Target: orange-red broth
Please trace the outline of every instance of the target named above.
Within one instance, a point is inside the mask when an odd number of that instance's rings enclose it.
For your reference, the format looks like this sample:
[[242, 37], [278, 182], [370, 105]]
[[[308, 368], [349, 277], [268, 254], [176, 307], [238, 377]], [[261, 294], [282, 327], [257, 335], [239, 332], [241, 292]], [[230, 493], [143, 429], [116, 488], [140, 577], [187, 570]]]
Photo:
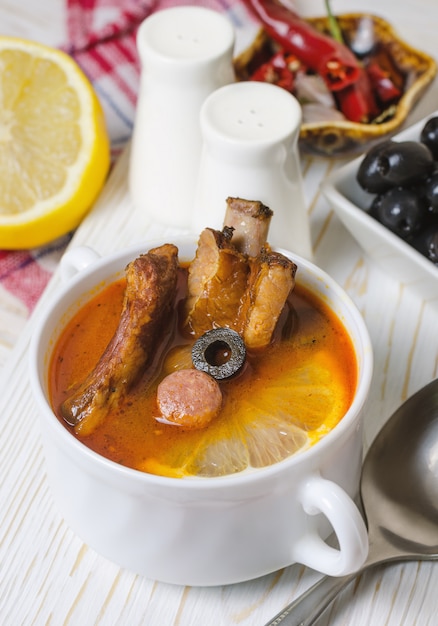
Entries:
[[[248, 353], [246, 363], [239, 374], [220, 384], [223, 395], [221, 414], [207, 428], [197, 431], [186, 431], [175, 425], [167, 425], [157, 421], [156, 388], [161, 379], [174, 368], [190, 366], [190, 351], [193, 340], [181, 332], [179, 324], [186, 287], [186, 269], [181, 268], [178, 290], [178, 304], [168, 328], [164, 349], [158, 348], [153, 362], [119, 408], [111, 412], [101, 426], [88, 436], [78, 436], [62, 419], [59, 408], [73, 386], [82, 381], [100, 357], [118, 324], [126, 279], [115, 281], [84, 305], [67, 324], [55, 346], [50, 363], [49, 384], [52, 405], [60, 421], [86, 445], [96, 452], [120, 464], [152, 473], [175, 477], [223, 475], [274, 463], [316, 442], [336, 425], [351, 405], [357, 382], [357, 364], [352, 342], [341, 322], [328, 306], [300, 284], [296, 285], [277, 325], [272, 345], [261, 352]], [[151, 383], [151, 367], [156, 370]]]

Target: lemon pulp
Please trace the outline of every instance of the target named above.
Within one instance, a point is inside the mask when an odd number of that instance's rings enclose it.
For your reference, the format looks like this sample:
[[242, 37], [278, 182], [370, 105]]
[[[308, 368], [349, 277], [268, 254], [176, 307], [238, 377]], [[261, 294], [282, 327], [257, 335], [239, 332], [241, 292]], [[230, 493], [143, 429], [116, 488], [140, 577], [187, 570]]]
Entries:
[[77, 227], [102, 188], [109, 168], [110, 159], [109, 140], [101, 107], [90, 83], [77, 64], [65, 53], [30, 41], [0, 36], [0, 247], [8, 249], [34, 247], [48, 242]]

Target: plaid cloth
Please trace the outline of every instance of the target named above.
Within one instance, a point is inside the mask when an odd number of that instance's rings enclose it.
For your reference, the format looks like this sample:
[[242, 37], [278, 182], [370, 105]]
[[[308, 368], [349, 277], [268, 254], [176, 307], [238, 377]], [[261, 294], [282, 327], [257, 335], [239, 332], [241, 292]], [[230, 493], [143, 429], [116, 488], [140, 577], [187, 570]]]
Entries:
[[[182, 0], [67, 0], [66, 10], [68, 41], [63, 47], [79, 64], [90, 79], [103, 106], [111, 141], [113, 162], [116, 159], [130, 138], [133, 126], [140, 68], [135, 39], [138, 26], [152, 12], [173, 6], [191, 4], [204, 6], [220, 12], [226, 12], [237, 32], [244, 30], [252, 20], [239, 0], [206, 0], [199, 2], [189, 2]], [[69, 235], [36, 250], [24, 251], [0, 251], [0, 287], [4, 289], [31, 313], [51, 276], [71, 236]]]

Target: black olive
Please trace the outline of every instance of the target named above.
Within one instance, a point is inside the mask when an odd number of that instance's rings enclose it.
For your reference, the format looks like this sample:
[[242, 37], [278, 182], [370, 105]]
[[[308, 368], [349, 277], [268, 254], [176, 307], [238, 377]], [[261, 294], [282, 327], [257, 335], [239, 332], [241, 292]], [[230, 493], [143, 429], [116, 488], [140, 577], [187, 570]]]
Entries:
[[425, 144], [429, 148], [433, 155], [436, 160], [438, 160], [438, 117], [433, 117], [428, 120], [424, 126], [421, 132], [420, 138], [421, 142]]
[[390, 140], [376, 145], [366, 154], [359, 167], [357, 175], [357, 179], [361, 187], [368, 192], [379, 194], [397, 186], [408, 187], [425, 179], [434, 169], [434, 160], [431, 152], [425, 144], [414, 141], [397, 142]]
[[246, 347], [244, 342], [240, 335], [234, 330], [227, 328], [218, 328], [205, 332], [194, 344], [192, 350], [192, 361], [195, 368], [209, 374], [213, 377], [218, 380], [229, 378], [240, 370], [244, 363], [246, 358]]
[[436, 265], [438, 265], [438, 224], [435, 224], [420, 232], [410, 243], [415, 249]]
[[357, 179], [360, 185], [363, 189], [372, 193], [382, 193], [388, 189], [388, 184], [385, 178], [385, 172], [383, 171], [387, 165], [387, 160], [380, 158], [380, 153], [384, 153], [386, 149], [394, 143], [391, 139], [380, 143], [372, 147], [366, 154], [359, 167], [357, 174]]
[[426, 180], [422, 185], [421, 192], [424, 196], [427, 204], [427, 207], [430, 213], [435, 215], [438, 214], [438, 170], [435, 170]]
[[374, 199], [370, 212], [375, 217], [385, 226], [403, 239], [407, 239], [419, 232], [425, 222], [427, 212], [425, 207], [423, 198], [413, 190], [405, 189], [397, 187], [390, 190]]

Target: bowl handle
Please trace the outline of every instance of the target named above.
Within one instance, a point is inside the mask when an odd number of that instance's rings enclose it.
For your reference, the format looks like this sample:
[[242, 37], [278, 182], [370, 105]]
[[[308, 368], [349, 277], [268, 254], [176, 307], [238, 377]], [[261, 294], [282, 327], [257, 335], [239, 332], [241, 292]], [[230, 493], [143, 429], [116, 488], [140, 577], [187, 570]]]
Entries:
[[294, 547], [293, 552], [294, 560], [330, 576], [342, 576], [357, 571], [364, 563], [368, 553], [368, 534], [363, 518], [353, 501], [339, 485], [318, 475], [313, 475], [303, 483], [299, 492], [299, 498], [305, 512], [309, 515], [324, 514], [330, 523], [337, 537], [339, 549], [331, 548], [320, 536], [316, 530], [307, 532]]
[[83, 270], [102, 257], [92, 248], [84, 245], [75, 247], [67, 251], [62, 257], [60, 263], [60, 273], [62, 282], [66, 282], [75, 276], [79, 272]]

